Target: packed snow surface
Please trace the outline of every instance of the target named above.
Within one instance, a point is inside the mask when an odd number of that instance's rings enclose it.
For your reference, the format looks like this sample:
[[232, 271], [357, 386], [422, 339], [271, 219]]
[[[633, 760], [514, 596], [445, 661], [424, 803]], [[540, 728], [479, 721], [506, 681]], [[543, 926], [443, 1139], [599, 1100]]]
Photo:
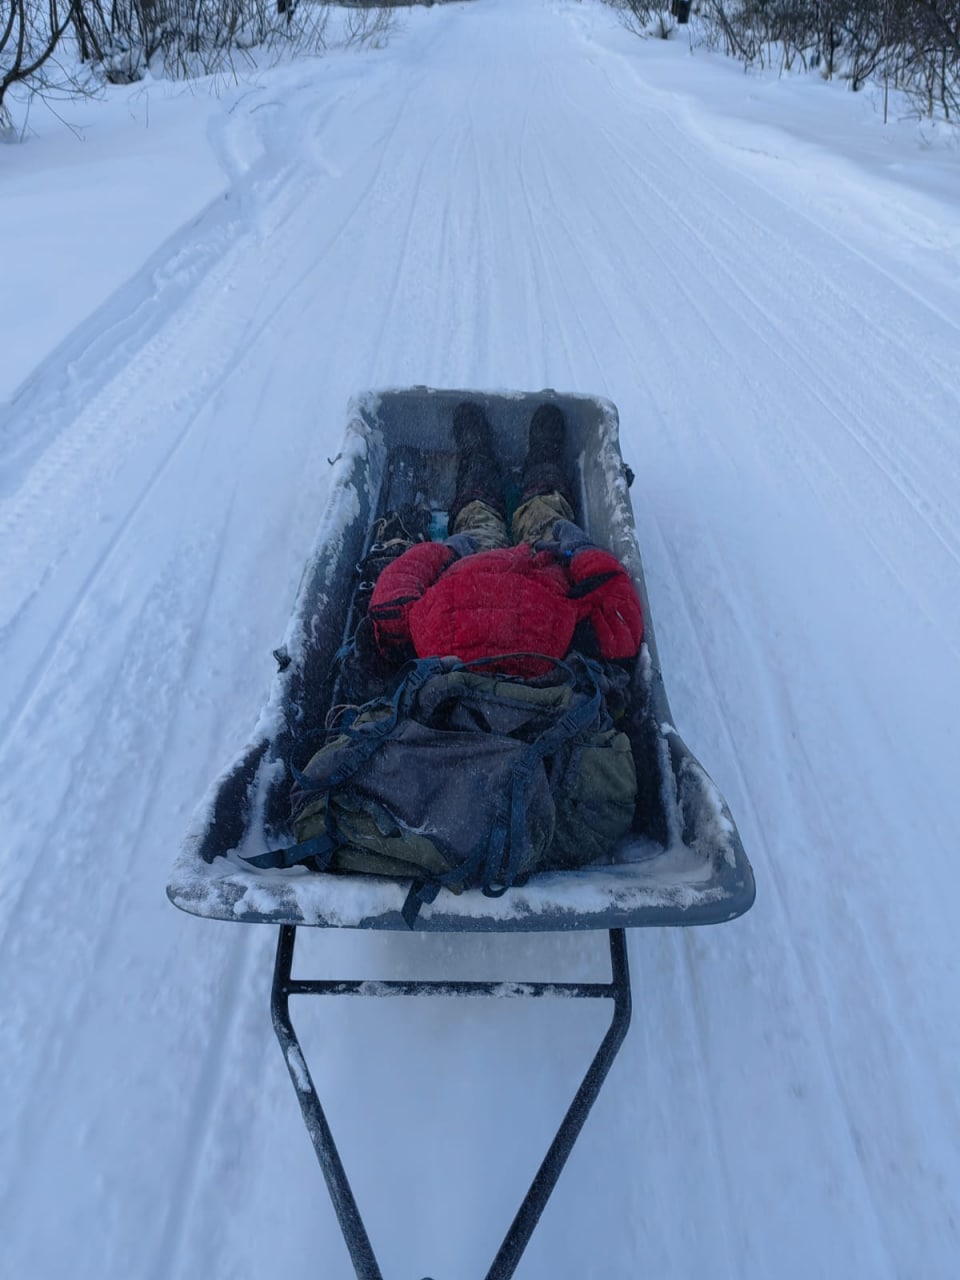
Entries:
[[[171, 908], [163, 886], [194, 806], [254, 726], [318, 519], [350, 396], [369, 387], [414, 385], [573, 390], [617, 403], [663, 671], [677, 726], [727, 798], [758, 876], [758, 904], [743, 920], [709, 929], [631, 933], [634, 1026], [517, 1273], [518, 1277], [953, 1280], [960, 1255], [960, 986], [955, 920], [960, 684], [960, 151], [945, 128], [896, 118], [884, 129], [874, 97], [815, 80], [754, 76], [677, 38], [641, 43], [589, 0], [479, 0], [411, 11], [383, 46], [254, 73], [212, 95], [163, 84], [113, 90], [104, 102], [61, 107], [76, 132], [33, 109], [34, 135], [0, 153], [4, 299], [0, 340], [0, 802], [2, 806], [0, 1208], [4, 1274], [38, 1280], [220, 1280], [353, 1275], [268, 1017], [273, 929], [202, 921]], [[610, 1015], [572, 1001], [338, 1000], [293, 1010], [385, 1276], [483, 1276]], [[297, 973], [373, 980], [401, 976], [589, 980], [605, 976], [604, 936], [424, 937], [302, 930]]]

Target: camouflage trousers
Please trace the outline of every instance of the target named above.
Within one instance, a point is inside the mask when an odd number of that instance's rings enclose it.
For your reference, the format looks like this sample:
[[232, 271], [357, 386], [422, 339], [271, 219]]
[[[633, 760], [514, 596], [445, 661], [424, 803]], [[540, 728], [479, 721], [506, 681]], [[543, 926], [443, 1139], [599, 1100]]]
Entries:
[[477, 543], [480, 551], [507, 547], [512, 544], [527, 543], [532, 544], [543, 538], [549, 538], [553, 523], [559, 519], [574, 521], [574, 513], [567, 499], [558, 491], [534, 496], [521, 504], [514, 513], [509, 537], [505, 518], [482, 500], [471, 501], [462, 508], [456, 517], [452, 534], [469, 534]]

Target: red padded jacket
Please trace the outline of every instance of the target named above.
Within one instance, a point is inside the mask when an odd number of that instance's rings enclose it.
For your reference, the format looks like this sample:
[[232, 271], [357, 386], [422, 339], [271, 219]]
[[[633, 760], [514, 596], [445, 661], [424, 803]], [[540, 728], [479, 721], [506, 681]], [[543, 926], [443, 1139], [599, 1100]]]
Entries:
[[[635, 657], [644, 631], [640, 604], [630, 578], [615, 557], [600, 548], [587, 547], [570, 559], [526, 545], [474, 553], [461, 558], [444, 543], [419, 543], [408, 550], [381, 573], [371, 598], [370, 613], [378, 646], [385, 655], [411, 645], [418, 657], [455, 656], [463, 662], [521, 651], [562, 659], [570, 648], [578, 624], [587, 623], [592, 630], [593, 647], [602, 658], [621, 659]], [[527, 659], [498, 665], [503, 672], [524, 676], [540, 675], [548, 665]]]

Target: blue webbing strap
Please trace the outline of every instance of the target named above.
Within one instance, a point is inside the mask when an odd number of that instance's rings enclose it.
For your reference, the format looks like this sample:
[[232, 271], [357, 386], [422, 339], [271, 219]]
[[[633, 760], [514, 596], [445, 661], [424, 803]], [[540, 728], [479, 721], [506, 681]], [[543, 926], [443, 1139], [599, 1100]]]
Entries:
[[[380, 700], [380, 704], [388, 709], [387, 716], [358, 728], [349, 727], [335, 732], [354, 740], [352, 747], [339, 767], [323, 780], [314, 780], [290, 763], [290, 769], [302, 790], [316, 793], [329, 792], [349, 780], [389, 737], [395, 733], [402, 713], [425, 682], [443, 668], [439, 659], [423, 659], [410, 664], [410, 668], [390, 697]], [[240, 855], [245, 862], [260, 869], [285, 869], [317, 858], [317, 870], [324, 870], [340, 842], [333, 829], [329, 805], [326, 814], [326, 833], [294, 844], [253, 856]]]
[[527, 787], [536, 765], [547, 756], [552, 754], [592, 723], [599, 713], [602, 697], [595, 673], [595, 664], [585, 661], [584, 665], [593, 687], [593, 695], [571, 709], [554, 725], [539, 737], [512, 769], [509, 802], [509, 826], [505, 813], [501, 812], [490, 834], [480, 887], [485, 896], [494, 897], [500, 896], [515, 883], [523, 850]]
[[339, 768], [330, 775], [320, 780], [312, 779], [291, 763], [290, 768], [295, 779], [303, 790], [315, 792], [329, 791], [346, 781], [374, 754], [381, 744], [395, 732], [401, 715], [407, 711], [414, 697], [427, 680], [443, 669], [439, 659], [431, 658], [418, 660], [412, 663], [391, 696], [380, 699], [369, 705], [388, 709], [388, 714], [378, 720], [366, 723], [358, 728], [354, 724], [328, 732], [352, 739], [354, 745]]
[[412, 884], [401, 909], [401, 915], [408, 928], [412, 930], [422, 905], [433, 902], [442, 887], [439, 881], [431, 882], [416, 879]]
[[260, 869], [285, 869], [299, 864], [311, 858], [316, 858], [320, 869], [324, 869], [337, 846], [338, 842], [326, 832], [288, 847], [272, 850], [264, 854], [253, 856], [240, 855], [245, 862]]
[[[482, 867], [479, 886], [484, 895], [491, 898], [501, 896], [517, 882], [525, 839], [526, 791], [536, 765], [590, 725], [599, 714], [602, 701], [597, 664], [584, 658], [582, 664], [593, 693], [570, 710], [533, 743], [513, 767], [507, 803], [501, 805], [485, 847], [458, 867], [433, 881], [415, 880], [407, 895], [401, 913], [408, 927], [412, 929], [421, 906], [434, 900], [442, 885], [466, 882], [475, 870]], [[570, 684], [576, 683], [576, 673], [565, 663], [553, 659], [568, 674]], [[483, 658], [473, 663], [459, 664], [456, 669], [491, 661]]]
[[[519, 819], [514, 818], [513, 827], [519, 826], [520, 838], [511, 842], [511, 848], [518, 850], [510, 859], [502, 888], [496, 883], [496, 869], [500, 866], [507, 835], [507, 824], [503, 813], [499, 813], [486, 844], [481, 844], [470, 857], [449, 872], [429, 881], [417, 879], [412, 883], [401, 910], [402, 919], [412, 930], [421, 907], [435, 900], [441, 887], [466, 883], [482, 865], [481, 887], [484, 894], [491, 897], [500, 896], [516, 882], [518, 866], [523, 840], [523, 814], [522, 805], [527, 779], [537, 759], [532, 758], [521, 788], [518, 784], [520, 766], [512, 773], [510, 810], [520, 809]], [[461, 662], [447, 669], [456, 671], [489, 665], [517, 658], [535, 658], [550, 662], [567, 673], [565, 683], [573, 685], [575, 678], [574, 673], [562, 660], [536, 652], [518, 651], [511, 653]]]
[[[587, 659], [581, 661], [593, 692], [532, 743], [512, 769], [509, 792], [500, 807], [487, 841], [457, 867], [430, 880], [414, 879], [400, 912], [411, 930], [422, 905], [434, 901], [441, 887], [467, 883], [479, 869], [479, 886], [486, 897], [498, 897], [517, 882], [524, 847], [527, 786], [537, 764], [587, 727], [597, 716], [603, 699], [597, 678], [598, 665]], [[408, 711], [421, 687], [434, 675], [521, 657], [535, 657], [550, 661], [567, 674], [566, 684], [575, 685], [577, 675], [564, 661], [540, 654], [522, 652], [449, 665], [438, 658], [415, 660], [390, 698], [379, 701], [388, 711], [387, 715], [358, 729], [351, 727], [339, 731], [355, 743], [338, 769], [322, 781], [311, 779], [291, 764], [291, 770], [303, 790], [327, 793], [349, 780], [389, 737], [395, 735], [402, 714]], [[326, 832], [288, 847], [242, 859], [260, 869], [288, 868], [314, 858], [317, 870], [324, 870], [341, 842], [334, 831], [329, 806], [326, 815]]]

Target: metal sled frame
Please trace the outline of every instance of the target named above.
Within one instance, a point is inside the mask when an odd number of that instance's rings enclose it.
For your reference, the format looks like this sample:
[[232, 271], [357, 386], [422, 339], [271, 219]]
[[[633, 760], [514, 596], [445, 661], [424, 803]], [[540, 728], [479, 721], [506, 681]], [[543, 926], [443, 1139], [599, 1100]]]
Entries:
[[612, 976], [609, 983], [390, 980], [386, 981], [298, 980], [291, 977], [297, 927], [286, 925], [280, 927], [271, 999], [272, 1020], [302, 1110], [358, 1280], [382, 1280], [382, 1276], [329, 1125], [301, 1049], [289, 1010], [289, 997], [313, 995], [503, 997], [612, 999], [614, 1017], [487, 1273], [486, 1280], [507, 1280], [512, 1277], [630, 1026], [631, 992], [624, 929], [608, 930]]

